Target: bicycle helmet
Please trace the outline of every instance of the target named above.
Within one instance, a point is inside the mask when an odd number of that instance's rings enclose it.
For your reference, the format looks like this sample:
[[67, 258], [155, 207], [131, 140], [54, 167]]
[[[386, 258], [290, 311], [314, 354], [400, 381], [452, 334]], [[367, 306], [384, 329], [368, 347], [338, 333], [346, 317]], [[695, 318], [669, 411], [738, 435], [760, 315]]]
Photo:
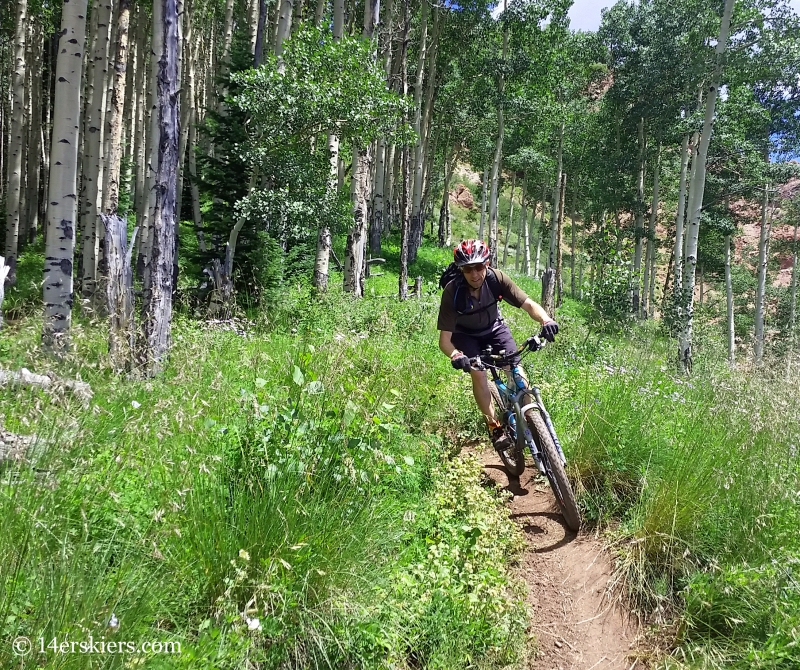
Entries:
[[472, 264], [485, 263], [489, 261], [491, 257], [491, 253], [489, 247], [481, 240], [469, 239], [463, 241], [454, 248], [454, 260], [457, 266], [461, 267]]

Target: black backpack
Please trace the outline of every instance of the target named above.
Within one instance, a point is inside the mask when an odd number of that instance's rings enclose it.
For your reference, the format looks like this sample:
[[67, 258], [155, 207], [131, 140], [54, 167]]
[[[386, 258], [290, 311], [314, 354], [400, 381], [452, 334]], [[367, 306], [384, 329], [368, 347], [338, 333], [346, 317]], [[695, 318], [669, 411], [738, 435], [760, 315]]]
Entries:
[[[439, 281], [440, 288], [444, 289], [451, 281], [455, 281], [456, 285], [454, 295], [454, 308], [458, 314], [463, 314], [467, 313], [467, 300], [468, 292], [460, 290], [467, 284], [463, 274], [454, 261], [444, 270]], [[496, 274], [491, 268], [487, 268], [486, 278], [485, 280], [491, 293], [494, 298], [494, 302], [482, 307], [478, 310], [468, 312], [471, 314], [479, 313], [493, 306], [503, 300], [502, 289]]]

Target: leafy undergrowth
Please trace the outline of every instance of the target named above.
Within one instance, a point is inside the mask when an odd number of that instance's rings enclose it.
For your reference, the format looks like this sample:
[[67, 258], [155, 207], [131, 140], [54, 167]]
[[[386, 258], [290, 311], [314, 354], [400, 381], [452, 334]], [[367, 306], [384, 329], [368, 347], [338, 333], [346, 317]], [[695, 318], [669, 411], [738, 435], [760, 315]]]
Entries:
[[[214, 328], [178, 317], [169, 369], [159, 380], [143, 381], [114, 376], [107, 367], [102, 327], [78, 320], [73, 330], [75, 353], [57, 364], [43, 357], [38, 348], [40, 322], [32, 316], [13, 322], [3, 334], [2, 365], [88, 380], [96, 393], [88, 405], [61, 391], [0, 389], [0, 423], [7, 432], [37, 436], [29, 465], [4, 461], [0, 481], [0, 666], [18, 664], [10, 642], [21, 635], [32, 639], [35, 648], [28, 660], [42, 668], [86, 668], [87, 658], [82, 653], [57, 653], [54, 642], [89, 640], [179, 643], [181, 652], [140, 656], [149, 668], [416, 668], [509, 667], [519, 663], [524, 653], [526, 617], [521, 588], [508, 571], [523, 543], [498, 494], [481, 486], [479, 463], [453, 455], [452, 437], [479, 429], [465, 379], [454, 375], [435, 345], [436, 295], [402, 303], [376, 297], [354, 302], [337, 291], [314, 303], [304, 287], [287, 288], [281, 308], [248, 322]], [[93, 667], [128, 667], [138, 653], [93, 654]], [[396, 276], [370, 279], [380, 292], [396, 290]], [[428, 250], [419, 259], [436, 266], [442, 253]]]

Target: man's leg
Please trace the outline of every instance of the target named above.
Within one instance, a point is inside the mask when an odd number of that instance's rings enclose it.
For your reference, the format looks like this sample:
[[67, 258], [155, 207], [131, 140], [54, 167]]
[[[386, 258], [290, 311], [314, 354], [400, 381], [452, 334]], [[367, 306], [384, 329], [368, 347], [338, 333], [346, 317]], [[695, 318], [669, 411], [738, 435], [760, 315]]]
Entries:
[[485, 371], [470, 370], [470, 374], [472, 382], [473, 392], [477, 405], [487, 420], [487, 424], [494, 428], [497, 424], [495, 415], [494, 406], [488, 384], [487, 376]]

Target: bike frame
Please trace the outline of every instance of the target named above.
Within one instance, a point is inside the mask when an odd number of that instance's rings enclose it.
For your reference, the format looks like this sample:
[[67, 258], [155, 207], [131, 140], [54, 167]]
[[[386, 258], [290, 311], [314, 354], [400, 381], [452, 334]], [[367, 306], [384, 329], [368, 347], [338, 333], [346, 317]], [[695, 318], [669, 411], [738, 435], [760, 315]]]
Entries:
[[[549, 415], [542, 400], [539, 388], [530, 384], [510, 366], [510, 359], [517, 355], [523, 356], [531, 351], [540, 349], [544, 346], [546, 341], [534, 336], [519, 350], [510, 354], [500, 351], [499, 356], [487, 355], [479, 356], [482, 366], [489, 369], [500, 396], [508, 408], [513, 409], [516, 419], [516, 437], [518, 445], [523, 449], [527, 446], [540, 472], [545, 475], [545, 468], [540, 456], [539, 449], [528, 427], [525, 414], [529, 409], [536, 408], [540, 413], [562, 461], [566, 465], [566, 459]], [[509, 381], [513, 385], [514, 391], [503, 383], [498, 371], [504, 362], [508, 362]], [[500, 359], [500, 365], [489, 363], [483, 359], [489, 356], [495, 359]], [[528, 403], [520, 404], [527, 395]], [[531, 349], [530, 342], [536, 345], [536, 349]], [[504, 416], [503, 423], [508, 424]], [[519, 381], [523, 382], [521, 389]]]

